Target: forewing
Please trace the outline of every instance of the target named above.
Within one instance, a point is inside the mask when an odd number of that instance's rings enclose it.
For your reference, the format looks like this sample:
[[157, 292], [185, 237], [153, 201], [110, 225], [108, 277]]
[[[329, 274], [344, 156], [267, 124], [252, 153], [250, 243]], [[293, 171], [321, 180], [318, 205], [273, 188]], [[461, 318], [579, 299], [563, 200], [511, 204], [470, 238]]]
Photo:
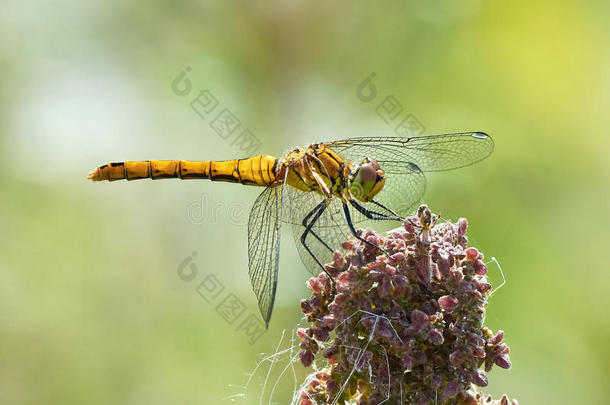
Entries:
[[493, 150], [494, 143], [490, 136], [481, 132], [470, 132], [450, 134], [436, 135], [406, 138], [402, 137], [380, 137], [354, 138], [327, 143], [326, 145], [346, 159], [358, 164], [363, 157], [375, 158], [383, 168], [389, 164], [398, 164], [415, 163], [424, 172], [449, 170], [471, 165], [484, 159], [490, 155]]
[[278, 273], [280, 240], [282, 193], [284, 188], [282, 184], [266, 188], [257, 198], [250, 213], [248, 228], [248, 244], [249, 274], [253, 289], [257, 297], [260, 311], [267, 325], [271, 316], [276, 292]]

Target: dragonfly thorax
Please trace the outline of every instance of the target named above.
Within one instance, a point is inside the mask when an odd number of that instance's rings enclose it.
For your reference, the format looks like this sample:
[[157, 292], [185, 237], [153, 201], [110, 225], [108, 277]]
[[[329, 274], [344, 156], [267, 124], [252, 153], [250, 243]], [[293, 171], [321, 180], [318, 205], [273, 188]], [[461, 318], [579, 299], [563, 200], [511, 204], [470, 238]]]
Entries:
[[291, 186], [303, 191], [315, 191], [328, 197], [335, 196], [344, 199], [355, 199], [361, 202], [370, 202], [383, 189], [385, 181], [385, 174], [376, 160], [371, 158], [367, 157], [357, 164], [344, 159], [338, 154], [323, 144], [313, 144], [305, 149], [295, 149], [286, 155], [280, 165], [279, 179], [285, 176], [284, 170], [288, 170], [285, 182]]

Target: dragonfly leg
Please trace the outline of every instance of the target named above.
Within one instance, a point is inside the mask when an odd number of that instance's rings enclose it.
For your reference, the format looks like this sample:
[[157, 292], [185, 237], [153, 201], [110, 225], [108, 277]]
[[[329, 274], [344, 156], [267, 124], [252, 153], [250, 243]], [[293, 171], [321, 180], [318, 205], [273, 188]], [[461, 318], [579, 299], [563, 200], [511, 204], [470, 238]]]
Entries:
[[395, 218], [388, 217], [384, 219], [392, 220], [390, 219], [399, 220], [402, 222], [406, 221], [412, 225], [416, 227], [420, 226], [414, 222], [411, 218], [406, 218], [399, 215], [394, 211], [382, 204], [374, 200], [371, 200], [371, 202], [384, 209], [391, 213], [394, 217]]
[[404, 221], [405, 218], [401, 216], [391, 209], [380, 203], [374, 200], [371, 200], [371, 202], [380, 207], [384, 209], [388, 212], [395, 218], [398, 220]]
[[359, 203], [352, 199], [348, 200], [352, 206], [366, 217], [373, 220], [390, 220], [403, 221], [404, 218], [397, 216], [391, 216], [387, 215], [374, 211], [369, 210], [359, 204]]
[[345, 213], [346, 220], [350, 229], [350, 230], [355, 237], [362, 242], [370, 246], [378, 249], [382, 252], [387, 256], [389, 257], [390, 255], [386, 250], [379, 246], [359, 236], [354, 227], [352, 222], [350, 212], [349, 214], [349, 209], [346, 203], [343, 203], [344, 215]]
[[[327, 248], [332, 252], [332, 250], [312, 229], [313, 226], [318, 220], [326, 208], [327, 204], [327, 200], [324, 200], [319, 204], [311, 211], [307, 214], [303, 221], [303, 225], [306, 229], [301, 236], [301, 242], [304, 247], [316, 262], [330, 278], [332, 284], [333, 290], [336, 294], [336, 287], [334, 279], [331, 274], [327, 271], [323, 265], [319, 260], [313, 253], [307, 244], [306, 239], [309, 233], [311, 233]], [[313, 217], [307, 225], [307, 221], [313, 216]]]
[[[373, 203], [385, 209], [396, 215], [390, 216], [382, 214], [381, 213], [369, 210], [359, 204], [354, 200], [350, 200], [351, 205], [352, 205], [361, 213], [366, 217], [373, 220], [394, 220], [404, 222], [405, 220], [412, 225], [416, 227], [421, 227], [409, 218], [402, 217], [397, 214], [392, 210], [377, 202], [372, 200]], [[373, 216], [376, 215], [376, 217]]]
[[[332, 253], [335, 251], [321, 238], [317, 234], [312, 228], [317, 220], [317, 218], [314, 220], [312, 220], [311, 226], [307, 223], [313, 214], [322, 208], [319, 207], [323, 205], [325, 206], [327, 202], [323, 201], [319, 204], [311, 211], [305, 216], [301, 224], [306, 228], [306, 232], [310, 233], [325, 247]], [[321, 216], [322, 212], [318, 213], [318, 218]], [[307, 232], [307, 227], [309, 229]]]

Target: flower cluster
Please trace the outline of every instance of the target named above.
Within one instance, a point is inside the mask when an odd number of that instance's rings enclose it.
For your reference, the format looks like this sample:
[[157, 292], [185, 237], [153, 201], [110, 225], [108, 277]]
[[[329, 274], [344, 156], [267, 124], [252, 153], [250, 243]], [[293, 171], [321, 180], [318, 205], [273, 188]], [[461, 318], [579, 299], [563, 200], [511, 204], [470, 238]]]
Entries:
[[503, 341], [503, 331], [495, 333], [483, 326], [486, 299], [492, 287], [487, 281], [483, 255], [475, 248], [467, 247], [466, 220], [461, 218], [457, 223], [436, 223], [436, 218], [423, 204], [416, 217], [405, 220], [404, 227], [382, 235], [369, 231], [362, 232], [361, 236], [375, 246], [357, 242], [344, 242], [345, 255], [335, 252], [334, 261], [326, 266], [326, 271], [307, 281], [312, 297], [301, 302], [302, 311], [311, 326], [297, 331], [301, 344], [300, 361], [308, 368], [319, 354], [325, 359], [325, 367], [310, 375], [301, 393], [301, 405], [340, 403], [377, 405], [382, 402], [392, 404], [517, 404], [506, 397], [494, 402], [475, 389], [488, 384], [486, 373], [495, 365], [510, 369], [509, 348]]

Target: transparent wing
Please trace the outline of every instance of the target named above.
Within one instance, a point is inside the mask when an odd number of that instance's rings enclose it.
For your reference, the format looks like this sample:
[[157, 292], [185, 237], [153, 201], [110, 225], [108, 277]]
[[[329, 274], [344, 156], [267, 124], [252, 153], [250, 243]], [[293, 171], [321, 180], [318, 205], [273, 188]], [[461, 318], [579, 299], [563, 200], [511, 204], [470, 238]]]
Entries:
[[[407, 138], [397, 137], [386, 137], [354, 138], [325, 144], [347, 161], [357, 164], [365, 157], [373, 158], [379, 163], [386, 176], [386, 182], [380, 193], [374, 199], [402, 216], [407, 216], [424, 195], [426, 183], [424, 172], [451, 170], [473, 164], [486, 158], [493, 150], [493, 141], [491, 137], [480, 132], [460, 133]], [[360, 203], [368, 209], [383, 213], [388, 213], [371, 203]], [[361, 216], [354, 218], [354, 223], [363, 220]]]
[[[337, 198], [333, 197], [319, 218], [312, 227], [306, 238], [305, 243], [322, 265], [332, 262], [334, 250], [345, 253], [341, 246], [342, 242], [354, 239], [345, 218], [341, 201]], [[301, 238], [306, 229], [302, 222], [304, 218], [314, 210], [326, 197], [314, 192], [303, 192], [290, 186], [286, 186], [286, 201], [290, 201], [292, 208], [290, 216], [295, 243], [301, 259], [308, 270], [314, 275], [318, 275], [322, 270], [303, 244]]]
[[249, 274], [253, 289], [257, 297], [260, 311], [267, 325], [271, 316], [276, 292], [279, 260], [282, 197], [284, 188], [281, 184], [266, 188], [257, 198], [251, 210], [248, 225], [248, 260]]
[[406, 138], [402, 137], [380, 137], [354, 138], [326, 143], [326, 145], [346, 159], [358, 163], [363, 157], [370, 157], [376, 159], [382, 166], [390, 164], [399, 165], [409, 163], [414, 163], [424, 172], [449, 170], [471, 165], [484, 159], [490, 155], [493, 150], [494, 143], [490, 136], [481, 132], [469, 132], [450, 134], [436, 135]]

